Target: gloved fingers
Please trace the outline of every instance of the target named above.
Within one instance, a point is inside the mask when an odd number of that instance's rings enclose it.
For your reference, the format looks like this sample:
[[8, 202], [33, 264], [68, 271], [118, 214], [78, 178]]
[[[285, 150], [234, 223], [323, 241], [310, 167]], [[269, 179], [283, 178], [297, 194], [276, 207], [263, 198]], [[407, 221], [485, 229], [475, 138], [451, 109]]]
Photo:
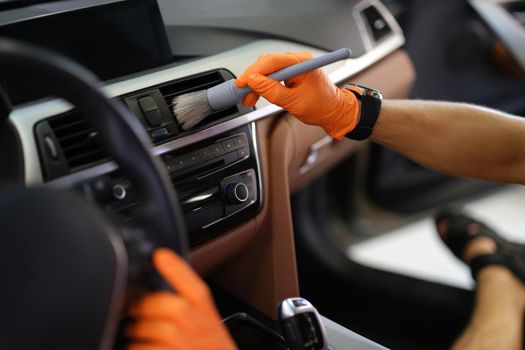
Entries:
[[192, 311], [190, 305], [181, 297], [172, 293], [161, 291], [162, 292], [157, 292], [146, 295], [130, 307], [128, 312], [130, 316], [135, 318], [156, 319], [162, 318], [177, 321], [179, 317], [185, 317], [181, 314]]
[[208, 287], [198, 274], [194, 272], [188, 263], [170, 250], [165, 248], [158, 248], [152, 255], [153, 264], [161, 276], [176, 290], [177, 294], [183, 297], [189, 301], [195, 306], [201, 305], [205, 302], [212, 303], [211, 293]]
[[127, 347], [127, 350], [176, 350], [171, 347], [166, 346], [157, 344], [136, 343], [133, 343]]
[[249, 107], [253, 107], [257, 102], [260, 96], [255, 93], [249, 93], [251, 94], [246, 95], [243, 101], [243, 104]]
[[141, 320], [131, 324], [126, 327], [125, 332], [126, 336], [135, 342], [154, 343], [160, 345], [169, 347], [170, 349], [177, 345], [176, 342], [177, 336], [179, 332], [173, 323], [165, 320]]
[[198, 317], [206, 318], [212, 320], [220, 320], [219, 315], [214, 306], [210, 301], [203, 300], [200, 304], [196, 305], [192, 304], [186, 299], [178, 295], [166, 292], [155, 292], [147, 295], [129, 308], [129, 315], [137, 319], [160, 319], [169, 320], [182, 326], [191, 328], [188, 324], [188, 320]]
[[182, 298], [171, 295], [174, 300], [167, 300], [163, 298], [155, 298], [147, 296], [138, 304], [133, 306], [129, 313], [136, 321], [166, 321], [170, 322], [174, 325], [181, 331], [185, 331], [194, 332], [196, 324], [204, 322], [208, 322], [212, 324], [220, 323], [220, 318], [214, 310], [200, 310], [194, 307]]
[[269, 101], [286, 109], [287, 107], [287, 98], [290, 94], [289, 89], [284, 86], [279, 82], [277, 81], [259, 74], [254, 74], [249, 76], [248, 84], [256, 93], [265, 98]]
[[237, 78], [236, 84], [239, 88], [248, 85], [249, 75], [256, 74], [267, 75], [292, 65], [313, 58], [312, 54], [308, 52], [299, 52], [295, 53], [272, 53], [259, 56], [258, 60], [244, 71], [242, 75]]
[[[247, 82], [247, 77], [246, 77], [240, 76], [236, 78], [235, 82], [234, 82], [236, 86], [240, 88], [244, 87], [248, 85]], [[240, 78], [242, 77], [242, 79]]]
[[284, 82], [286, 87], [292, 89], [298, 86], [304, 81], [308, 78], [317, 73], [318, 70], [319, 70], [323, 71], [321, 69], [316, 69], [316, 70], [294, 77], [293, 77], [289, 79]]

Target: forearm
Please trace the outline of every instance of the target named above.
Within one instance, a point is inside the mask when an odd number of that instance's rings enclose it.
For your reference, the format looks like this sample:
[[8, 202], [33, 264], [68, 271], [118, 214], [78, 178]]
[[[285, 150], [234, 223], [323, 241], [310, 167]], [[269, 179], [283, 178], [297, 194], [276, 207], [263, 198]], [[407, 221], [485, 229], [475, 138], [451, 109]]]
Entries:
[[500, 182], [517, 183], [525, 183], [525, 120], [490, 109], [466, 104], [426, 101], [386, 100], [383, 104], [380, 114], [370, 139], [400, 153], [429, 168], [450, 175], [472, 177]]

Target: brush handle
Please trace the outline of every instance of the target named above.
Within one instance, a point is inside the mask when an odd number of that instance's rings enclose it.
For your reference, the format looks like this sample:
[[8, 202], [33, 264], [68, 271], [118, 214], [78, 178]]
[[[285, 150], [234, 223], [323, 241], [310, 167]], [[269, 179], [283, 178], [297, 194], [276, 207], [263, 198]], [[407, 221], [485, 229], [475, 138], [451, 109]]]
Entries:
[[346, 59], [350, 57], [351, 53], [350, 49], [346, 48], [342, 48], [332, 52], [307, 60], [285, 68], [276, 72], [269, 74], [268, 77], [278, 81], [284, 81], [294, 77], [316, 69], [341, 60]]
[[[348, 59], [351, 55], [351, 50], [347, 48], [343, 48], [296, 64], [275, 72], [268, 75], [268, 77], [278, 81], [283, 81], [305, 73], [327, 65], [344, 59]], [[235, 85], [235, 78], [208, 89], [208, 101], [213, 110], [218, 110], [230, 107], [238, 103], [242, 102], [245, 96], [254, 91], [248, 86], [240, 88]]]

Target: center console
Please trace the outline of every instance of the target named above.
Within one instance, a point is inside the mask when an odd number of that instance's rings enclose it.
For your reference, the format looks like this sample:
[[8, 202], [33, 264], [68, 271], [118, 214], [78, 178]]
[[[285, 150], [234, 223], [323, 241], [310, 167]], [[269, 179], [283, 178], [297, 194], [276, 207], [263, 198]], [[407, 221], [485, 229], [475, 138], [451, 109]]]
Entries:
[[[261, 204], [262, 192], [259, 163], [254, 135], [255, 125], [245, 125], [182, 149], [163, 154], [162, 158], [177, 192], [185, 220], [190, 246], [194, 247], [247, 220], [259, 211]], [[133, 185], [116, 171], [95, 178], [85, 183], [80, 184], [82, 193], [94, 199], [108, 211], [121, 214], [125, 217], [132, 217], [132, 212], [136, 202], [136, 194]]]

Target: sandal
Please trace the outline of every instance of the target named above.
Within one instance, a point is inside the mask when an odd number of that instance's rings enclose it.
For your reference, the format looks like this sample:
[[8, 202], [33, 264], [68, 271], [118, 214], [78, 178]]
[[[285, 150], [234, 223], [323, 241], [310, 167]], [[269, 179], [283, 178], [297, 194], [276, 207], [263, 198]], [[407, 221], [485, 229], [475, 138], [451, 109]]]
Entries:
[[[507, 268], [518, 278], [525, 283], [525, 245], [510, 242], [500, 236], [492, 229], [483, 223], [476, 220], [457, 210], [446, 210], [439, 213], [435, 218], [435, 223], [441, 238], [445, 245], [461, 260], [465, 262], [463, 258], [464, 251], [467, 245], [471, 240], [482, 236], [489, 237], [496, 245], [496, 250], [492, 253], [479, 255], [471, 259], [469, 264], [473, 277], [475, 281], [479, 271], [483, 268], [490, 265], [500, 265]], [[446, 225], [446, 228], [439, 230], [441, 225]]]

